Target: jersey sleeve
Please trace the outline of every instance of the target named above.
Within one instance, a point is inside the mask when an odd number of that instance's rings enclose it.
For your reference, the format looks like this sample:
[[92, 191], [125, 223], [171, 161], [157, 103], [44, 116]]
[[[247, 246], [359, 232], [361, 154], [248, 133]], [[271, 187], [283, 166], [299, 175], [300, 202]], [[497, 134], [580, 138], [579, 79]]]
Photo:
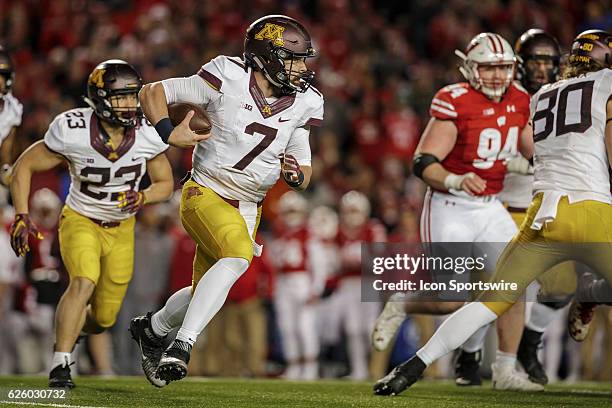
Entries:
[[52, 151], [59, 154], [65, 155], [66, 151], [65, 134], [63, 130], [62, 121], [64, 114], [60, 114], [54, 118], [44, 136], [44, 142], [47, 147]]
[[457, 119], [458, 115], [456, 107], [452, 97], [450, 93], [445, 89], [441, 89], [443, 90], [438, 91], [432, 100], [430, 107], [430, 116], [438, 119], [445, 120], [453, 120]]
[[204, 106], [208, 105], [219, 97], [220, 93], [211, 87], [198, 75], [181, 78], [172, 78], [161, 81], [162, 83], [166, 97], [167, 104], [178, 103], [191, 103]]
[[284, 153], [288, 154], [293, 155], [301, 166], [311, 166], [311, 151], [309, 142], [309, 138], [310, 132], [308, 128], [300, 127], [295, 129], [289, 140], [289, 142]]
[[308, 90], [308, 100], [304, 102], [306, 102], [308, 107], [300, 121], [298, 126], [303, 127], [313, 126], [320, 127], [322, 126], [324, 114], [324, 98], [318, 91], [313, 88]]
[[148, 124], [144, 124], [141, 128], [142, 133], [142, 137], [144, 141], [142, 148], [143, 153], [146, 160], [150, 160], [162, 153], [166, 151], [169, 147], [169, 145], [164, 143], [158, 135], [154, 128]]

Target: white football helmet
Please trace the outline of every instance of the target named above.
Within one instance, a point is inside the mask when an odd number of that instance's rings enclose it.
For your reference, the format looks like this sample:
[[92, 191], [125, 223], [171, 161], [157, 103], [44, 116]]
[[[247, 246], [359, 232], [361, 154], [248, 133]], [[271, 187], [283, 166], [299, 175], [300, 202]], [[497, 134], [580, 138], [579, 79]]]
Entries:
[[62, 203], [56, 193], [47, 188], [38, 189], [33, 195], [30, 204], [32, 216], [36, 223], [40, 224], [49, 230], [54, 227], [59, 219]]
[[349, 227], [358, 227], [366, 223], [369, 217], [371, 209], [369, 199], [362, 193], [354, 190], [348, 192], [341, 197], [340, 205], [341, 221]]
[[[473, 88], [481, 92], [486, 96], [490, 98], [499, 97], [504, 94], [512, 82], [515, 74], [516, 60], [513, 48], [510, 45], [504, 38], [497, 34], [491, 33], [480, 33], [471, 40], [464, 54], [461, 50], [455, 50], [455, 54], [463, 61], [459, 69], [460, 71]], [[480, 75], [478, 70], [479, 66], [506, 66], [507, 70], [504, 82], [501, 86], [496, 86], [492, 81], [484, 80]]]
[[305, 223], [308, 209], [307, 201], [302, 195], [294, 191], [288, 191], [281, 196], [278, 203], [278, 211], [285, 225], [290, 228], [297, 228]]
[[332, 208], [325, 206], [318, 206], [312, 210], [308, 220], [309, 227], [313, 235], [318, 238], [324, 240], [331, 240], [336, 236], [338, 229], [338, 215]]

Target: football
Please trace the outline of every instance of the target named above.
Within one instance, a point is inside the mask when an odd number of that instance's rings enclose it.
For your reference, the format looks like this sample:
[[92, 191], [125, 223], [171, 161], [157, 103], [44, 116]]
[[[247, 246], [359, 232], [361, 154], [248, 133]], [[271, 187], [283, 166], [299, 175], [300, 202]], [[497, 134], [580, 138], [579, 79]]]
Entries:
[[194, 110], [194, 115], [191, 119], [190, 123], [190, 127], [196, 134], [204, 134], [210, 132], [212, 125], [206, 113], [199, 105], [188, 103], [175, 103], [168, 106], [169, 117], [173, 126], [176, 126], [180, 124], [190, 110]]

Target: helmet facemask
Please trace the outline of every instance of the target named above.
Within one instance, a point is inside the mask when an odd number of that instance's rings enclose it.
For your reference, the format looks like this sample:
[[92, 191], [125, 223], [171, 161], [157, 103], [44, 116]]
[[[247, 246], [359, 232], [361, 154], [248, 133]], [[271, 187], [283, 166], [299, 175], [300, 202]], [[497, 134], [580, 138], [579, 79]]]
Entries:
[[296, 92], [305, 93], [313, 82], [315, 76], [315, 72], [310, 70], [300, 71], [294, 69], [294, 63], [299, 60], [313, 57], [317, 54], [313, 49], [309, 49], [307, 53], [296, 53], [281, 47], [274, 46], [270, 43], [271, 49], [270, 53], [271, 57], [271, 61], [263, 61], [263, 57], [255, 56], [251, 57], [261, 71], [269, 82], [276, 87], [279, 88], [281, 93], [285, 95], [292, 94]]

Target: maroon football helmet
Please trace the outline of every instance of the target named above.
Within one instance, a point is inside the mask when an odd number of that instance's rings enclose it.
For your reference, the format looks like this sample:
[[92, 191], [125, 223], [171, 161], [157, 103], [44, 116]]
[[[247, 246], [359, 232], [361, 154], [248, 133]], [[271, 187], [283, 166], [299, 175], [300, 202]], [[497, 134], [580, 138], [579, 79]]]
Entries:
[[[280, 90], [280, 94], [292, 94], [296, 92], [305, 92], [310, 86], [316, 73], [309, 70], [299, 73], [293, 72], [293, 63], [287, 71], [285, 67], [285, 61], [312, 57], [316, 56], [316, 52], [312, 46], [310, 35], [304, 26], [295, 19], [281, 15], [269, 15], [261, 18], [252, 23], [247, 30], [244, 46], [244, 55], [246, 63], [254, 69], [261, 71], [269, 82]], [[297, 79], [292, 82], [292, 75]]]
[[579, 34], [574, 40], [571, 47], [569, 62], [572, 65], [590, 64], [595, 63], [601, 66], [601, 68], [612, 68], [612, 34], [602, 30], [588, 30]]
[[113, 59], [102, 62], [96, 66], [89, 76], [87, 86], [87, 97], [84, 98], [86, 103], [95, 110], [96, 115], [100, 118], [115, 125], [126, 127], [135, 127], [141, 115], [140, 106], [135, 109], [113, 107], [111, 99], [115, 96], [120, 95], [133, 94], [137, 95], [143, 85], [142, 79], [134, 67], [125, 61], [116, 59]]
[[[528, 92], [532, 94], [538, 91], [543, 84], [557, 81], [560, 69], [560, 61], [561, 51], [558, 43], [555, 37], [540, 29], [529, 29], [520, 36], [515, 45], [515, 52], [519, 59], [517, 74], [517, 78]], [[530, 68], [529, 60], [542, 60], [551, 62], [552, 68], [548, 70], [547, 75], [543, 82], [538, 79], [538, 74], [536, 70]]]

